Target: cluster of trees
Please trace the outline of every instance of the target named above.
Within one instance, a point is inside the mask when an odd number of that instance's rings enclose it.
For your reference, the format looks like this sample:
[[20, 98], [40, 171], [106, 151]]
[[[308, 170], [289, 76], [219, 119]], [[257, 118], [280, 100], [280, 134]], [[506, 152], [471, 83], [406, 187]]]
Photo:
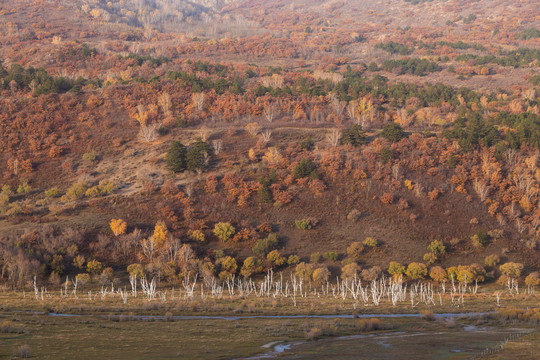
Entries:
[[399, 74], [407, 73], [419, 76], [423, 76], [427, 72], [436, 72], [441, 70], [440, 66], [435, 62], [425, 59], [412, 58], [407, 60], [406, 59], [400, 60], [386, 60], [382, 63], [381, 68], [386, 71], [391, 72], [395, 72]]
[[522, 48], [505, 53], [502, 53], [500, 56], [492, 55], [463, 54], [456, 57], [456, 61], [471, 63], [475, 65], [496, 64], [503, 66], [514, 67], [527, 67], [531, 64], [540, 61], [540, 49]]
[[167, 155], [167, 165], [170, 170], [176, 173], [185, 171], [186, 170], [194, 172], [201, 171], [204, 167], [208, 165], [209, 159], [212, 153], [212, 150], [209, 144], [200, 138], [199, 138], [187, 148], [179, 141], [173, 141], [170, 146]]
[[75, 80], [63, 77], [55, 77], [51, 76], [42, 68], [35, 69], [31, 67], [26, 69], [18, 64], [12, 64], [7, 70], [0, 66], [0, 84], [2, 89], [6, 90], [10, 90], [15, 93], [21, 89], [30, 89], [34, 95], [39, 95], [53, 93], [61, 93], [69, 91], [75, 92], [80, 91], [81, 87], [87, 84], [87, 80], [80, 78]]
[[[174, 283], [198, 272], [206, 282], [216, 277], [222, 280], [230, 279], [234, 275], [249, 277], [274, 269], [293, 266], [297, 277], [323, 285], [332, 273], [327, 266], [320, 263], [321, 259], [331, 262], [337, 262], [340, 256], [337, 252], [313, 253], [308, 262], [301, 262], [301, 258], [294, 254], [283, 256], [279, 249], [280, 243], [276, 235], [270, 232], [272, 227], [263, 223], [256, 229], [242, 228], [238, 232], [230, 222], [216, 223], [212, 232], [216, 240], [224, 243], [255, 242], [252, 250], [254, 255], [241, 260], [222, 250], [213, 250], [199, 259], [196, 248], [207, 240], [205, 233], [200, 230], [193, 230], [188, 240], [178, 241], [163, 222], [158, 222], [148, 239], [137, 229], [127, 234], [128, 225], [123, 219], [112, 219], [110, 225], [114, 238], [102, 234], [86, 248], [84, 241], [86, 233], [68, 228], [61, 232], [51, 227], [44, 227], [38, 231], [28, 232], [17, 240], [2, 239], [0, 251], [1, 278], [13, 287], [27, 286], [34, 276], [47, 278], [50, 283], [57, 285], [61, 283], [61, 276], [75, 273], [80, 286], [90, 282], [107, 283], [114, 281], [115, 273], [109, 265], [127, 264], [127, 272], [140, 278], [147, 274]], [[405, 265], [391, 261], [386, 271], [387, 275], [413, 281], [427, 279], [440, 283], [449, 282], [480, 283], [499, 275], [498, 283], [503, 286], [507, 285], [509, 279], [516, 283], [522, 276], [524, 265], [519, 263], [509, 262], [502, 264], [498, 255], [486, 256], [484, 265], [477, 264], [443, 267], [439, 265], [431, 265], [445, 255], [445, 245], [439, 241], [433, 241], [428, 247], [429, 252], [424, 257], [428, 263], [415, 262]], [[346, 250], [347, 257], [341, 261], [343, 266], [339, 275], [344, 279], [361, 278], [370, 282], [386, 273], [378, 266], [363, 269], [357, 262], [365, 252], [378, 246], [377, 240], [369, 237], [362, 242], [352, 242]], [[538, 273], [532, 272], [525, 279], [525, 284], [533, 287], [540, 284]], [[136, 256], [140, 262], [130, 263]]]
[[379, 43], [375, 45], [375, 48], [384, 50], [385, 51], [391, 53], [389, 54], [409, 55], [415, 50], [413, 49], [412, 49], [407, 46], [397, 42], [391, 41], [392, 42], [383, 43]]
[[446, 41], [436, 41], [429, 43], [425, 42], [421, 40], [415, 45], [420, 49], [424, 48], [429, 50], [433, 50], [437, 48], [448, 47], [457, 50], [464, 50], [473, 49], [479, 51], [486, 51], [487, 49], [481, 44], [471, 44], [461, 41], [454, 42]]

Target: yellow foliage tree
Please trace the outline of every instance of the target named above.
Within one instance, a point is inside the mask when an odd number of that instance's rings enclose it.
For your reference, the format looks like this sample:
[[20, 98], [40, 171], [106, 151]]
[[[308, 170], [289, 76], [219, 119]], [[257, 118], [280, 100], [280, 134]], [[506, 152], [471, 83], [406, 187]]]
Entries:
[[283, 159], [282, 156], [279, 151], [276, 147], [273, 147], [269, 149], [268, 150], [263, 157], [263, 161], [265, 162], [270, 166], [277, 166], [281, 163]]
[[162, 221], [158, 221], [156, 225], [154, 231], [153, 236], [154, 244], [155, 242], [157, 248], [161, 248], [165, 243], [168, 236], [169, 235], [168, 230], [164, 222]]
[[110, 227], [116, 237], [117, 236], [121, 235], [126, 233], [127, 228], [127, 224], [124, 220], [120, 219], [112, 219], [110, 223]]
[[257, 160], [257, 156], [255, 150], [252, 148], [251, 147], [248, 153], [248, 157], [250, 161], [255, 162]]

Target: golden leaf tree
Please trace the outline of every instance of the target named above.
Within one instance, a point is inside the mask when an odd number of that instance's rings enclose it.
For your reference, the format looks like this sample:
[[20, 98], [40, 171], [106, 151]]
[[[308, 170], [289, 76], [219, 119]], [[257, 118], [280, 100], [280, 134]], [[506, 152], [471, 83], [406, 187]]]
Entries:
[[118, 236], [126, 233], [127, 228], [127, 224], [124, 220], [120, 219], [112, 219], [110, 223], [110, 227], [113, 232], [115, 236]]

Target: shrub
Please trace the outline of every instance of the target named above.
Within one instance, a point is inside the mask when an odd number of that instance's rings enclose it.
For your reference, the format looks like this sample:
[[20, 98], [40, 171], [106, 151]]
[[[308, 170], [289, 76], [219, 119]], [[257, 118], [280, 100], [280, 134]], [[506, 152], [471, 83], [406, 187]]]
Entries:
[[485, 260], [484, 262], [486, 266], [495, 267], [500, 263], [500, 259], [498, 255], [494, 254], [492, 255], [486, 256]]
[[435, 240], [430, 243], [427, 248], [431, 253], [438, 256], [439, 255], [444, 255], [446, 251], [444, 244], [440, 241], [439, 240]]
[[439, 283], [441, 283], [445, 280], [447, 279], [447, 272], [440, 266], [433, 266], [435, 267], [431, 267], [429, 274], [430, 278]]
[[529, 286], [530, 287], [535, 287], [539, 285], [540, 285], [540, 280], [538, 276], [538, 273], [530, 273], [525, 279], [525, 285]]
[[260, 202], [263, 203], [271, 203], [273, 199], [271, 191], [267, 181], [266, 180], [261, 183], [261, 185], [258, 190], [258, 197]]
[[421, 314], [423, 319], [429, 321], [433, 321], [435, 320], [435, 316], [433, 312], [434, 311], [428, 310], [424, 310], [420, 312], [422, 313]]
[[308, 218], [300, 220], [295, 220], [295, 223], [296, 227], [303, 230], [312, 229], [313, 225], [312, 220]]
[[131, 276], [137, 276], [137, 278], [141, 278], [144, 277], [144, 268], [141, 264], [137, 263], [135, 263], [127, 266], [127, 271], [130, 275]]
[[319, 267], [313, 271], [313, 279], [316, 284], [321, 285], [325, 283], [330, 275], [330, 271], [325, 267]]
[[112, 219], [110, 223], [110, 227], [114, 235], [117, 236], [121, 235], [126, 233], [127, 228], [127, 224], [124, 220], [120, 219]]
[[393, 194], [389, 193], [384, 193], [381, 197], [381, 202], [383, 202], [385, 204], [392, 204], [394, 202], [394, 198]]
[[300, 263], [296, 265], [295, 272], [296, 276], [297, 276], [305, 281], [309, 281], [311, 279], [313, 272], [313, 267], [311, 264], [307, 264], [303, 262]]
[[361, 256], [364, 249], [364, 245], [362, 243], [358, 242], [352, 242], [347, 249], [347, 255], [356, 260], [359, 260]]
[[225, 271], [231, 274], [235, 274], [237, 270], [238, 266], [236, 261], [233, 257], [229, 256], [225, 256], [220, 258], [216, 261], [216, 264], [221, 266], [220, 267], [222, 272]]
[[318, 252], [315, 252], [310, 255], [310, 262], [315, 264], [320, 262], [321, 256], [322, 255]]
[[431, 253], [427, 253], [423, 255], [423, 260], [429, 264], [432, 264], [436, 262], [438, 258], [437, 257], [435, 254]]
[[84, 154], [83, 155], [83, 160], [90, 162], [94, 162], [97, 161], [98, 157], [95, 151], [91, 150], [93, 151], [88, 152]]
[[483, 267], [477, 264], [473, 264], [471, 265], [463, 266], [461, 265], [457, 267], [457, 281], [465, 283], [471, 283], [475, 281], [484, 282], [486, 273]]
[[328, 260], [333, 261], [337, 261], [338, 257], [338, 254], [335, 252], [327, 252], [325, 253], [324, 253], [323, 257]]
[[252, 249], [253, 252], [258, 255], [264, 257], [270, 252], [278, 247], [279, 242], [276, 235], [274, 234], [269, 234], [267, 238], [261, 239], [258, 240], [256, 244]]
[[503, 275], [507, 276], [507, 277], [515, 279], [519, 278], [524, 267], [521, 263], [508, 262], [500, 266], [499, 269]]
[[263, 270], [260, 264], [260, 260], [259, 260], [254, 257], [249, 257], [245, 259], [242, 267], [240, 273], [243, 277], [247, 278], [254, 274], [259, 272]]
[[87, 268], [87, 272], [91, 274], [92, 276], [101, 274], [103, 267], [102, 263], [96, 260], [92, 260], [88, 262], [86, 268]]
[[77, 268], [82, 270], [84, 267], [86, 260], [84, 256], [82, 255], [77, 255], [73, 260], [73, 265]]
[[175, 173], [184, 171], [186, 168], [186, 149], [184, 145], [179, 141], [173, 141], [170, 146], [167, 154], [166, 163], [168, 168]]
[[391, 142], [397, 142], [401, 140], [401, 139], [405, 137], [405, 133], [401, 127], [397, 124], [393, 122], [384, 125], [382, 132], [379, 135]]
[[483, 247], [487, 244], [489, 240], [489, 236], [487, 234], [480, 230], [475, 234], [471, 237], [472, 244], [475, 248], [479, 249]]
[[298, 256], [293, 254], [288, 257], [287, 264], [290, 265], [295, 265], [299, 263], [300, 262], [300, 258]]
[[342, 130], [342, 135], [340, 140], [341, 144], [346, 145], [351, 145], [356, 147], [361, 145], [365, 143], [367, 138], [365, 133], [360, 125], [355, 124], [348, 129]]
[[378, 243], [376, 239], [369, 237], [368, 237], [363, 241], [363, 245], [367, 246], [372, 248], [377, 247]]
[[427, 268], [425, 264], [421, 263], [414, 262], [409, 264], [407, 268], [405, 273], [408, 278], [412, 280], [423, 279], [427, 274]]
[[83, 286], [89, 283], [91, 279], [89, 274], [87, 273], [81, 273], [76, 275], [76, 280], [79, 285]]
[[267, 260], [271, 262], [273, 265], [279, 267], [283, 265], [287, 262], [287, 259], [280, 254], [278, 250], [271, 250], [267, 255]]
[[308, 137], [300, 142], [300, 145], [301, 149], [305, 150], [310, 151], [312, 150], [314, 146], [314, 142], [311, 136], [308, 136]]
[[27, 181], [23, 181], [18, 187], [17, 189], [17, 193], [20, 194], [26, 194], [30, 192], [31, 191], [31, 187], [29, 185]]
[[65, 269], [64, 260], [63, 256], [60, 254], [54, 254], [52, 258], [50, 263], [51, 269], [55, 272], [59, 274], [62, 274]]
[[376, 318], [373, 318], [369, 319], [360, 319], [357, 323], [356, 328], [357, 326], [358, 331], [363, 332], [375, 331], [380, 329], [382, 328], [380, 320]]
[[215, 249], [213, 256], [214, 254], [214, 259], [217, 260], [225, 256], [225, 252], [221, 249], [217, 249], [216, 251]]
[[358, 273], [361, 269], [359, 265], [356, 262], [352, 262], [342, 267], [341, 272], [341, 277], [345, 279], [353, 279], [358, 276]]
[[220, 222], [215, 225], [213, 232], [219, 239], [225, 242], [229, 240], [235, 233], [235, 228], [229, 223], [231, 222]]
[[393, 153], [391, 149], [387, 147], [383, 147], [380, 152], [380, 157], [382, 164], [386, 164], [392, 160], [393, 158]]
[[200, 230], [195, 230], [191, 232], [190, 237], [193, 240], [201, 243], [205, 241], [205, 234]]
[[186, 154], [186, 168], [190, 171], [194, 171], [201, 170], [206, 164], [208, 157], [211, 153], [211, 149], [210, 145], [206, 142], [199, 138], [189, 148]]
[[20, 346], [19, 345], [18, 352], [20, 357], [24, 359], [26, 358], [30, 358], [31, 356], [31, 348], [29, 345], [25, 344]]
[[305, 337], [307, 341], [312, 341], [317, 339], [323, 335], [323, 331], [319, 328], [315, 327], [310, 329], [305, 332]]
[[405, 274], [405, 267], [399, 263], [397, 262], [390, 262], [388, 269], [388, 273], [394, 277], [398, 277], [401, 275]]
[[183, 116], [181, 115], [179, 115], [176, 119], [175, 121], [176, 127], [181, 128], [186, 128], [187, 126], [187, 122]]
[[156, 224], [154, 228], [153, 236], [153, 240], [157, 247], [160, 248], [164, 245], [169, 236], [169, 233], [166, 225], [163, 221], [159, 220]]
[[80, 199], [84, 197], [87, 189], [87, 184], [84, 182], [77, 182], [79, 183], [75, 183], [67, 190], [66, 194], [66, 198], [69, 200], [75, 200]]
[[96, 197], [100, 195], [99, 189], [97, 186], [93, 186], [93, 187], [88, 188], [85, 193], [85, 196], [88, 197]]
[[0, 325], [0, 333], [23, 333], [24, 331], [25, 330], [21, 327], [16, 327], [12, 322], [8, 320], [4, 320]]
[[377, 64], [378, 63], [376, 63], [372, 61], [372, 62], [369, 63], [367, 67], [367, 70], [371, 72], [375, 72], [379, 70], [379, 68]]
[[101, 180], [98, 185], [97, 187], [99, 191], [99, 195], [103, 195], [101, 196], [112, 194], [116, 187], [115, 183], [111, 181]]
[[45, 190], [44, 194], [45, 196], [50, 198], [54, 197], [58, 197], [59, 195], [59, 191], [57, 187], [53, 187], [46, 190]]
[[382, 272], [381, 268], [377, 266], [370, 267], [372, 268], [362, 270], [361, 275], [362, 279], [369, 282], [375, 280], [380, 276]]
[[306, 159], [302, 159], [295, 167], [293, 171], [293, 174], [296, 179], [310, 177], [316, 177], [316, 174], [314, 169], [310, 161]]

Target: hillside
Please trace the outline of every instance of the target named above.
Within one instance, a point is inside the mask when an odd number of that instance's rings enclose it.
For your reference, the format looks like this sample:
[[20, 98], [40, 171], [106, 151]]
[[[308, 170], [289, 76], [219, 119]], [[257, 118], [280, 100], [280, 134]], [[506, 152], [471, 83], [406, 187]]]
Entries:
[[390, 274], [389, 263], [410, 264], [426, 264], [425, 278], [437, 282], [443, 280], [429, 275], [430, 269], [442, 267], [447, 281], [460, 271], [471, 271], [474, 280], [504, 284], [509, 274], [499, 266], [508, 263], [523, 264], [516, 278], [537, 277], [540, 261], [538, 242], [540, 234], [540, 113], [538, 95], [540, 83], [540, 26], [534, 1], [256, 1], [22, 1], [0, 1], [0, 60], [0, 144], [0, 265], [5, 286], [26, 287], [37, 277], [43, 282], [60, 283], [65, 277], [99, 273], [102, 282], [126, 282], [129, 265], [140, 263], [143, 273], [174, 285], [195, 272], [206, 280], [260, 276], [270, 269], [299, 274], [298, 264], [305, 263], [312, 269], [328, 268], [328, 277], [347, 276], [345, 267], [367, 280]]

